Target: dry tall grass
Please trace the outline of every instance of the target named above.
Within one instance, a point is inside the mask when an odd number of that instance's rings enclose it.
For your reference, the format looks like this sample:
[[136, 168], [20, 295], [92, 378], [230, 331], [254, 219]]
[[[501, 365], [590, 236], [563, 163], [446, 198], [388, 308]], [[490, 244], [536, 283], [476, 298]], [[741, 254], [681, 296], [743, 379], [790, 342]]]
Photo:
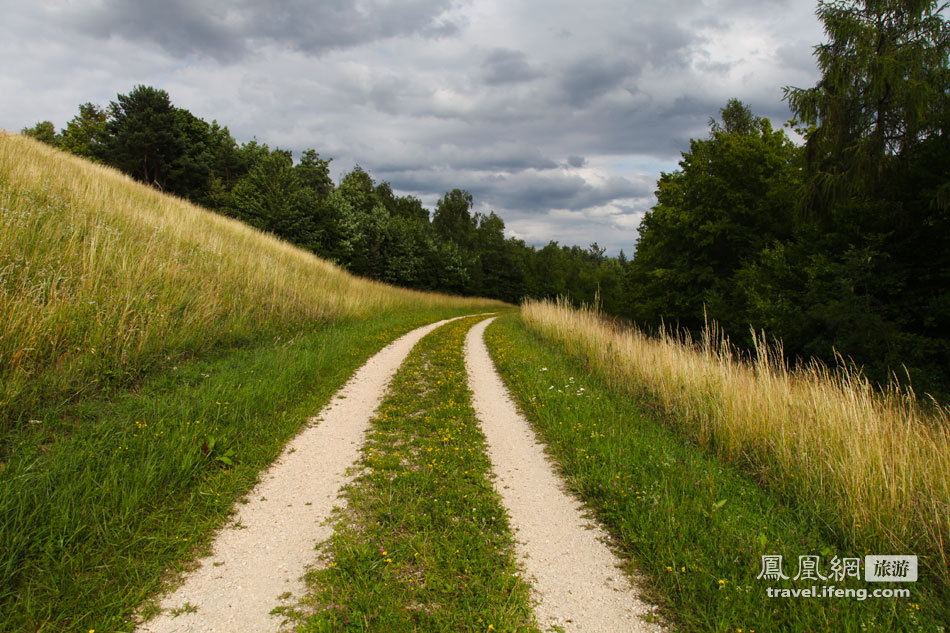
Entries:
[[722, 457], [749, 465], [773, 488], [826, 514], [828, 522], [853, 538], [859, 546], [879, 548], [868, 553], [922, 555], [928, 568], [947, 581], [950, 534], [950, 409], [923, 412], [912, 394], [893, 388], [882, 394], [860, 375], [845, 371], [837, 373], [815, 364], [802, 371], [788, 372], [778, 355], [759, 340], [757, 357], [749, 363], [736, 359], [727, 342], [708, 335], [697, 345], [668, 335], [658, 339], [609, 323], [591, 309], [576, 310], [563, 303], [529, 301], [521, 309], [528, 327], [588, 360], [592, 368], [619, 388], [649, 395], [674, 421]]
[[310, 254], [231, 219], [210, 212], [137, 183], [118, 172], [63, 153], [28, 138], [0, 132], [0, 419], [23, 416], [45, 395], [70, 396], [89, 388], [106, 375], [139, 371], [146, 365], [173, 353], [256, 336], [277, 329], [343, 317], [362, 317], [393, 309], [485, 306], [499, 303], [404, 290], [357, 278]]

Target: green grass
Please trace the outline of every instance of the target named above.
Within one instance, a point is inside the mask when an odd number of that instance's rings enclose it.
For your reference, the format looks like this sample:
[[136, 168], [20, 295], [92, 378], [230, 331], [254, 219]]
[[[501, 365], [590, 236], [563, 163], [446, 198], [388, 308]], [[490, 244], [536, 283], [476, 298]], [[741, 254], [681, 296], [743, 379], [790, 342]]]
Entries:
[[910, 587], [910, 599], [768, 598], [765, 587], [805, 588], [813, 582], [758, 580], [762, 554], [783, 554], [786, 574], [795, 576], [799, 555], [819, 555], [826, 574], [830, 557], [914, 553], [910, 552], [864, 552], [823, 517], [771, 495], [748, 473], [719, 461], [642, 403], [609, 387], [586, 368], [585, 361], [529, 333], [516, 315], [501, 318], [486, 331], [489, 349], [507, 385], [557, 461], [571, 488], [594, 510], [629, 559], [628, 567], [644, 574], [651, 596], [681, 631], [711, 632], [819, 631], [852, 632], [942, 631], [950, 616], [941, 580], [925, 576], [919, 583], [883, 584], [851, 580], [827, 583], [843, 588]]
[[564, 302], [525, 301], [520, 314], [528, 329], [577, 359], [621, 393], [645, 400], [670, 424], [724, 461], [749, 471], [773, 494], [818, 516], [864, 550], [915, 553], [921, 566], [950, 600], [950, 408], [923, 407], [912, 392], [905, 391], [895, 382], [881, 392], [854, 367], [833, 369], [814, 363], [792, 370], [782, 360], [780, 348], [766, 346], [765, 335], [758, 336], [754, 358], [742, 358], [712, 324], [696, 343], [681, 335], [648, 336], [635, 327], [607, 319], [590, 307], [573, 308]]
[[239, 349], [218, 349], [213, 355], [181, 363], [167, 372], [150, 375], [132, 390], [116, 391], [77, 403], [34, 411], [35, 423], [23, 425], [5, 437], [0, 464], [0, 631], [131, 631], [133, 613], [208, 546], [211, 533], [225, 522], [235, 502], [254, 485], [259, 471], [276, 457], [287, 440], [321, 408], [362, 362], [398, 335], [424, 323], [462, 313], [461, 308], [383, 314], [367, 321], [352, 319], [302, 329]]
[[184, 357], [209, 354], [215, 347], [244, 346], [280, 331], [308, 330], [317, 322], [329, 323], [348, 318], [358, 319], [398, 310], [502, 307], [500, 302], [412, 291], [356, 277], [325, 260], [270, 235], [137, 182], [115, 170], [57, 150], [29, 138], [0, 131], [0, 433], [22, 426], [50, 401], [73, 402], [118, 385], [129, 385], [149, 373], [166, 370]]
[[304, 632], [376, 631], [390, 633], [417, 631], [448, 632], [537, 631], [530, 609], [528, 587], [517, 575], [511, 533], [499, 497], [492, 487], [484, 440], [469, 399], [462, 349], [464, 335], [476, 319], [463, 319], [440, 328], [421, 341], [398, 372], [374, 422], [358, 466], [358, 475], [345, 491], [346, 507], [340, 511], [334, 535], [325, 548], [326, 566], [310, 573], [311, 596], [296, 610]]

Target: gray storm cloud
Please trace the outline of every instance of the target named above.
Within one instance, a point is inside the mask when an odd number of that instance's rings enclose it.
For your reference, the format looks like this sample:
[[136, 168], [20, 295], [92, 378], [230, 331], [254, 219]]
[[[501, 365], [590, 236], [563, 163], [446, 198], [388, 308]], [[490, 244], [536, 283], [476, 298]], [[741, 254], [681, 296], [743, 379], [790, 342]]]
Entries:
[[0, 126], [15, 130], [47, 118], [62, 127], [85, 100], [104, 104], [139, 83], [165, 88], [176, 104], [203, 118], [226, 124], [241, 142], [252, 138], [299, 153], [310, 147], [331, 158], [335, 178], [358, 163], [399, 191], [415, 194], [430, 204], [450, 188], [471, 190], [481, 211], [494, 207], [513, 230], [531, 242], [590, 240], [630, 254], [636, 239], [636, 221], [650, 206], [657, 176], [675, 164], [691, 139], [708, 134], [707, 121], [733, 96], [780, 125], [790, 114], [781, 99], [783, 85], [811, 86], [817, 77], [810, 50], [822, 37], [810, 3], [748, 0], [647, 2], [643, 0], [604, 0], [586, 4], [568, 0], [505, 2], [501, 0], [280, 0], [268, 2], [74, 0], [69, 3], [0, 1], [0, 56], [13, 60], [0, 75]]
[[199, 54], [227, 62], [239, 61], [252, 51], [254, 46], [270, 43], [315, 55], [385, 39], [415, 35], [438, 37], [457, 34], [458, 26], [441, 18], [451, 3], [447, 0], [401, 0], [397, 2], [381, 0], [322, 0], [318, 2], [303, 0], [274, 0], [264, 3], [245, 0], [241, 2], [208, 2], [177, 0], [154, 2], [146, 0], [106, 0], [105, 2], [74, 5], [62, 14], [63, 20], [98, 38], [116, 37], [136, 42], [146, 41], [159, 45], [170, 55], [178, 57]]

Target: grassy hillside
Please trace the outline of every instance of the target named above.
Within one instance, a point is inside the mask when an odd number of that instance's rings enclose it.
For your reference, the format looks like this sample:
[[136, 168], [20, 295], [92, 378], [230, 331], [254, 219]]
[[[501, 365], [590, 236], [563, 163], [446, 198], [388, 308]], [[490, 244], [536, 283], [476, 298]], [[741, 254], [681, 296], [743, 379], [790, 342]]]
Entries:
[[[867, 583], [863, 577], [835, 576], [831, 557], [852, 558], [885, 551], [923, 554], [925, 550], [871, 542], [865, 533], [853, 538], [832, 513], [812, 498], [813, 491], [789, 485], [799, 497], [780, 495], [745, 461], [725, 458], [696, 441], [695, 410], [663, 411], [652, 397], [616, 377], [624, 370], [604, 371], [580, 344], [568, 352], [563, 341], [551, 334], [558, 329], [566, 337], [569, 319], [552, 310], [534, 310], [531, 328], [513, 314], [498, 319], [486, 331], [487, 344], [504, 380], [560, 468], [566, 482], [606, 526], [630, 570], [635, 570], [661, 613], [681, 633], [793, 632], [880, 633], [942, 632], [950, 617], [950, 601], [943, 578], [931, 568], [922, 568], [920, 580], [914, 583]], [[821, 585], [843, 591], [838, 595], [810, 599], [767, 595], [769, 589], [792, 590]], [[786, 581], [760, 578], [763, 554], [782, 555]], [[795, 577], [800, 556], [817, 556], [825, 582]], [[878, 590], [907, 589], [908, 595], [873, 595]], [[579, 326], [573, 333], [578, 338], [591, 335]], [[574, 326], [592, 324], [577, 314]], [[617, 356], [616, 366], [630, 362]]]
[[25, 137], [0, 132], [0, 324], [0, 423], [7, 426], [30, 418], [40, 402], [72, 399], [111, 383], [127, 383], [157, 364], [173, 364], [174, 358], [286, 332], [345, 317], [364, 317], [394, 309], [465, 308], [489, 303], [409, 291], [353, 277], [327, 262], [240, 223], [145, 187], [116, 171], [55, 150]]
[[816, 363], [803, 371], [790, 372], [763, 342], [752, 362], [734, 357], [728, 343], [710, 334], [700, 345], [668, 336], [652, 339], [635, 330], [618, 327], [594, 312], [548, 302], [526, 302], [521, 313], [528, 329], [582, 362], [617, 391], [649, 403], [671, 426], [761, 483], [774, 497], [821, 521], [834, 540], [865, 554], [917, 554], [921, 562], [921, 586], [948, 609], [950, 574], [950, 410], [919, 405], [913, 394], [896, 389], [881, 393], [855, 371], [832, 372]]
[[212, 534], [285, 444], [367, 358], [405, 331], [437, 319], [499, 307], [500, 303], [407, 291], [353, 277], [330, 264], [239, 223], [146, 188], [112, 170], [61, 153], [25, 138], [0, 134], [0, 631], [131, 631], [137, 613], [206, 547]]

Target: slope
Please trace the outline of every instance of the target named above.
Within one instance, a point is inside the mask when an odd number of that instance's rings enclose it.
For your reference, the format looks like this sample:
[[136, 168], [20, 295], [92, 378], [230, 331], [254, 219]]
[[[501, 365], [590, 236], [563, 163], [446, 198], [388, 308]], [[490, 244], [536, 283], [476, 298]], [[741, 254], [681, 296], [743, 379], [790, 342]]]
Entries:
[[0, 630], [131, 630], [135, 609], [208, 546], [209, 538], [280, 450], [364, 362], [394, 338], [425, 323], [502, 303], [407, 291], [359, 279], [314, 256], [236, 222], [138, 184], [112, 170], [64, 154], [21, 137], [0, 133], [0, 394]]
[[58, 151], [26, 137], [0, 132], [0, 323], [0, 424], [6, 427], [29, 416], [31, 408], [50, 398], [68, 400], [110, 384], [124, 384], [156, 365], [221, 346], [229, 346], [333, 320], [409, 308], [463, 308], [497, 303], [408, 291], [354, 277], [325, 261], [247, 226], [142, 185], [116, 171]]

